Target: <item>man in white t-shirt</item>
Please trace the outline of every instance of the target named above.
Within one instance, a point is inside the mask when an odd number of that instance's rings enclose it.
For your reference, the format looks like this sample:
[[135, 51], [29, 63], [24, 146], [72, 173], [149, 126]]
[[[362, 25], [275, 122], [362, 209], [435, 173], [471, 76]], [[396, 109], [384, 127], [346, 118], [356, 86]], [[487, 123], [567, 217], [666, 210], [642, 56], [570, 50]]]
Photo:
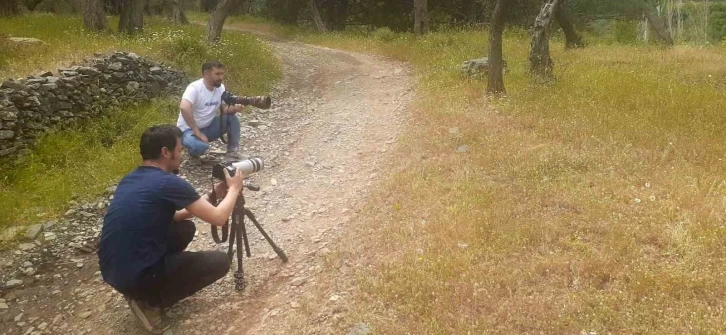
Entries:
[[[236, 114], [243, 109], [243, 105], [228, 106], [222, 102], [221, 97], [226, 88], [222, 83], [224, 72], [224, 65], [216, 61], [209, 61], [202, 65], [202, 78], [191, 83], [187, 86], [180, 103], [180, 112], [178, 118], [177, 125], [183, 132], [182, 145], [187, 148], [193, 163], [199, 163], [201, 157], [209, 148], [209, 142], [219, 139], [224, 133], [228, 134], [226, 161], [239, 160], [238, 150], [240, 143], [240, 121]], [[216, 112], [221, 106], [221, 112], [219, 117]], [[220, 122], [225, 126], [223, 130]]]

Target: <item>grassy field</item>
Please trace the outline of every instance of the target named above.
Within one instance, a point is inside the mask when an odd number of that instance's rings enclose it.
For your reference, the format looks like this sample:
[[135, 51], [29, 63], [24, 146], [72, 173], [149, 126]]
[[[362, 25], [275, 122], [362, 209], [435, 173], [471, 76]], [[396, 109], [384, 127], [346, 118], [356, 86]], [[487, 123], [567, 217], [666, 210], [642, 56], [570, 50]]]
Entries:
[[[434, 33], [421, 38], [382, 31], [366, 34], [313, 34], [265, 25], [264, 29], [304, 41], [331, 47], [373, 53], [412, 63], [416, 70], [418, 93], [410, 129], [397, 150], [393, 177], [373, 192], [363, 223], [357, 223], [349, 238], [358, 241], [340, 246], [329, 264], [358, 264], [350, 323], [365, 321], [379, 334], [655, 334], [720, 334], [726, 332], [726, 287], [722, 284], [726, 268], [726, 191], [725, 172], [726, 48], [678, 46], [668, 49], [647, 45], [606, 45], [595, 42], [585, 49], [566, 51], [559, 36], [552, 43], [556, 82], [536, 85], [526, 72], [529, 41], [524, 32], [507, 30], [504, 45], [509, 70], [505, 77], [508, 98], [486, 100], [484, 83], [459, 77], [458, 67], [463, 61], [488, 55], [486, 31], [454, 31]], [[231, 22], [242, 27], [261, 26], [261, 22]], [[467, 153], [456, 152], [460, 145], [469, 145]]]
[[[108, 186], [139, 164], [138, 139], [142, 131], [152, 124], [177, 122], [178, 96], [109, 111], [105, 117], [67, 130], [49, 133], [38, 140], [33, 153], [16, 162], [0, 161], [0, 227], [48, 221], [65, 212], [69, 201], [75, 197], [79, 200], [94, 199]], [[172, 25], [159, 18], [145, 18], [147, 24], [144, 34], [134, 37], [119, 36], [111, 33], [91, 34], [83, 31], [80, 18], [73, 16], [55, 16], [38, 14], [11, 18], [0, 18], [0, 36], [5, 35], [39, 38], [48, 44], [39, 46], [13, 49], [5, 48], [0, 53], [0, 78], [16, 78], [80, 61], [96, 52], [129, 51], [161, 61], [186, 71], [192, 80], [200, 76], [202, 62], [207, 59], [220, 59], [227, 68], [226, 84], [230, 89], [241, 94], [266, 94], [279, 76], [278, 64], [268, 48], [255, 38], [238, 34], [224, 35], [224, 40], [211, 48], [202, 42], [204, 27]]]

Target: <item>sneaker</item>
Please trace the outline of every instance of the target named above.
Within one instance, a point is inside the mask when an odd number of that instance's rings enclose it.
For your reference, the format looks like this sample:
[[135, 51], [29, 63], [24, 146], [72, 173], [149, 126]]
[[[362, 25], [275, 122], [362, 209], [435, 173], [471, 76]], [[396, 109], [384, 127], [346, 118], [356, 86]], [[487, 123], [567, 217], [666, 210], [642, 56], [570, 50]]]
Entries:
[[170, 328], [169, 324], [162, 320], [163, 310], [162, 308], [157, 308], [149, 306], [146, 302], [135, 300], [136, 299], [127, 298], [129, 306], [133, 313], [143, 326], [148, 331], [154, 334], [161, 334]]
[[229, 151], [225, 154], [224, 159], [227, 163], [228, 162], [238, 161], [242, 159], [242, 157], [238, 152], [234, 151], [230, 151], [228, 150]]
[[188, 162], [191, 166], [200, 166], [202, 165], [202, 161], [201, 157], [195, 156], [191, 156], [190, 154]]

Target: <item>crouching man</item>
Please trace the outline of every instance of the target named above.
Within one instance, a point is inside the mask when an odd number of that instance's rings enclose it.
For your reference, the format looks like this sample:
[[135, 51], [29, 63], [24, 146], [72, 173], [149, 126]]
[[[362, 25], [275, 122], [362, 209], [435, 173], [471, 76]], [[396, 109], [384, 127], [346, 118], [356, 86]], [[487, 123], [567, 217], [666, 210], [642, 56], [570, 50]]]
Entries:
[[216, 251], [189, 252], [184, 250], [193, 238], [196, 230], [194, 222], [187, 220], [193, 216], [220, 227], [232, 213], [236, 199], [242, 190], [243, 176], [239, 171], [232, 177], [225, 171], [226, 181], [213, 186], [217, 196], [224, 199], [216, 208], [208, 201], [209, 195], [200, 196], [190, 184], [173, 173], [181, 165], [183, 133], [173, 125], [162, 125], [148, 128], [141, 137], [140, 150], [144, 163], [121, 179], [104, 220], [98, 253], [100, 268], [104, 281], [124, 295], [133, 313], [146, 329], [154, 333], [163, 333], [170, 326], [162, 319], [163, 309], [195, 293], [226, 275], [229, 270], [229, 259], [225, 253]]

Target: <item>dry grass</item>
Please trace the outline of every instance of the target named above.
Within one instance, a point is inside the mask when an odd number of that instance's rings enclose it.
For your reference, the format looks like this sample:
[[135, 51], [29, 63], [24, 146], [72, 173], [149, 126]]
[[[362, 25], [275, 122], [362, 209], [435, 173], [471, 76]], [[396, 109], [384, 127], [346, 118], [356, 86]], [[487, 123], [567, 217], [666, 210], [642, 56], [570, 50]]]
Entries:
[[[413, 109], [413, 125], [396, 152], [391, 177], [376, 189], [360, 222], [347, 237], [358, 242], [341, 244], [338, 255], [356, 265], [356, 287], [349, 324], [365, 320], [379, 334], [510, 334], [514, 333], [569, 334], [591, 333], [602, 334], [718, 334], [726, 332], [724, 276], [726, 272], [726, 183], [724, 177], [726, 95], [722, 89], [726, 71], [726, 50], [717, 48], [592, 45], [584, 50], [564, 51], [559, 41], [553, 44], [557, 81], [547, 84], [534, 84], [526, 74], [527, 38], [521, 31], [509, 31], [505, 39], [505, 55], [511, 67], [506, 79], [509, 97], [487, 101], [483, 95], [485, 84], [460, 78], [456, 68], [462, 61], [486, 55], [486, 32], [437, 32], [419, 40], [407, 35], [319, 35], [300, 33], [298, 39], [333, 47], [380, 54], [413, 63], [417, 69], [419, 97]], [[471, 148], [468, 153], [457, 153], [455, 148], [465, 144]], [[331, 275], [340, 270], [331, 265]]]

